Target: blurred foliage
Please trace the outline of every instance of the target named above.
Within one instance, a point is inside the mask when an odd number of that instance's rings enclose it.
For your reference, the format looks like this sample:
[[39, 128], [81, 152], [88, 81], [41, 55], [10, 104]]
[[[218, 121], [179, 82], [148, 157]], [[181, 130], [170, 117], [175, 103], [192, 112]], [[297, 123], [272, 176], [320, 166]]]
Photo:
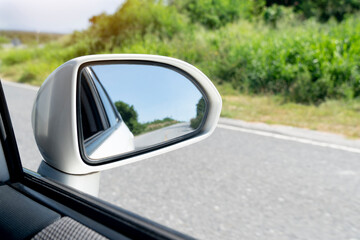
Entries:
[[272, 27], [275, 28], [277, 27], [277, 23], [283, 16], [284, 7], [282, 7], [277, 5], [273, 5], [269, 7], [268, 7], [265, 9], [263, 14], [265, 22], [271, 24]]
[[320, 21], [328, 21], [332, 16], [339, 21], [343, 21], [347, 14], [352, 14], [360, 9], [360, 0], [315, 0], [317, 1], [309, 0], [266, 0], [266, 5], [270, 6], [274, 4], [288, 6], [294, 6], [294, 10], [303, 14], [307, 18], [316, 16]]
[[64, 62], [78, 56], [102, 53], [140, 53], [164, 55], [182, 59], [200, 68], [217, 84], [230, 84], [236, 91], [251, 94], [269, 94], [280, 95], [290, 101], [319, 104], [327, 99], [354, 99], [360, 97], [360, 16], [357, 12], [360, 0], [318, 1], [298, 0], [269, 1], [261, 0], [186, 0], [182, 1], [128, 0], [113, 15], [101, 14], [90, 19], [91, 26], [86, 30], [74, 33], [60, 41], [50, 43], [41, 48], [31, 47], [24, 49], [0, 50], [0, 72], [25, 82], [40, 84], [51, 71]]
[[7, 37], [3, 35], [0, 34], [0, 44], [9, 43], [12, 41]]
[[254, 1], [227, 0], [185, 0], [183, 1], [178, 1], [182, 3], [176, 4], [176, 5], [179, 10], [184, 13], [190, 18], [193, 23], [200, 23], [208, 28], [213, 29], [220, 28], [228, 23], [236, 20], [240, 17], [246, 18], [250, 18], [252, 6]]
[[175, 7], [165, 5], [162, 1], [142, 0], [128, 0], [114, 14], [110, 15], [103, 14], [93, 17], [89, 20], [91, 24], [88, 30], [82, 33], [74, 33], [72, 44], [75, 42], [84, 41], [89, 45], [91, 49], [90, 52], [97, 52], [103, 50], [107, 50], [111, 51], [114, 47], [134, 41], [141, 41], [145, 35], [150, 34], [159, 37], [160, 39], [171, 38], [181, 30], [187, 28], [187, 18], [179, 13]]

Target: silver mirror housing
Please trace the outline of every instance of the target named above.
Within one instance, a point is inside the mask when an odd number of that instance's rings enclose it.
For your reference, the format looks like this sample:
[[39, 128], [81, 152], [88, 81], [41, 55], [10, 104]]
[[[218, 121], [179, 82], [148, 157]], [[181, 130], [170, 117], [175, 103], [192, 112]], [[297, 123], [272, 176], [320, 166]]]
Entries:
[[[76, 58], [65, 63], [54, 71], [45, 81], [38, 92], [36, 100], [33, 107], [32, 120], [33, 130], [38, 147], [46, 163], [58, 170], [70, 174], [86, 174], [101, 171], [141, 160], [177, 149], [204, 139], [210, 135], [214, 130], [220, 115], [222, 103], [220, 95], [215, 87], [209, 79], [199, 70], [193, 66], [183, 61], [167, 57], [151, 55], [125, 54], [110, 54], [108, 55], [93, 55]], [[177, 69], [187, 75], [191, 77], [192, 81], [198, 86], [206, 97], [207, 101], [207, 114], [199, 130], [190, 137], [178, 141], [170, 144], [132, 154], [121, 158], [110, 161], [103, 161], [99, 163], [86, 161], [83, 152], [83, 148], [78, 126], [79, 73], [84, 65], [91, 65], [102, 64], [111, 61], [122, 62], [136, 61], [149, 63], [151, 65], [166, 65]]]

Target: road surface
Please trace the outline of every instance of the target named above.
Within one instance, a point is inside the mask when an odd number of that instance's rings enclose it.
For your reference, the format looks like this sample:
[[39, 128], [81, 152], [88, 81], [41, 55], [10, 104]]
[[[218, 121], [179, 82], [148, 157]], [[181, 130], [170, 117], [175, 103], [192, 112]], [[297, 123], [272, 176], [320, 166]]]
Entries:
[[178, 123], [173, 125], [162, 128], [136, 136], [135, 135], [134, 141], [135, 145], [135, 149], [139, 149], [144, 148], [164, 142], [190, 133], [194, 131], [195, 130], [191, 128], [189, 123]]
[[[201, 239], [342, 239], [351, 240], [360, 239], [360, 149], [346, 147], [293, 137], [282, 137], [276, 134], [221, 124], [211, 137], [200, 143], [154, 158], [102, 172], [100, 198], [106, 200], [177, 230]], [[35, 170], [40, 161], [40, 156], [33, 141], [30, 120], [30, 114], [36, 89], [5, 83], [5, 90], [22, 159], [25, 167]]]

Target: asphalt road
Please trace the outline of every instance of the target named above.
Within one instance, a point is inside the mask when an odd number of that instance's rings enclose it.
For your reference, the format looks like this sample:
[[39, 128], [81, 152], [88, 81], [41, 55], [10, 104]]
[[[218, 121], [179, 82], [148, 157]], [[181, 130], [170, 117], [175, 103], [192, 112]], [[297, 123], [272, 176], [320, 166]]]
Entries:
[[[201, 239], [337, 239], [351, 240], [360, 239], [360, 153], [355, 149], [292, 138], [282, 137], [275, 134], [219, 125], [214, 134], [202, 142], [158, 157], [102, 172], [100, 198], [147, 217], [167, 226]], [[30, 87], [16, 87], [6, 83], [5, 90], [21, 155], [25, 167], [35, 170], [41, 159], [33, 141], [30, 120], [32, 104], [36, 91]]]
[[135, 145], [135, 149], [138, 149], [161, 143], [165, 141], [191, 133], [191, 132], [195, 130], [190, 127], [190, 123], [178, 123], [173, 125], [156, 130], [149, 132], [143, 134], [138, 136], [135, 136], [134, 141]]

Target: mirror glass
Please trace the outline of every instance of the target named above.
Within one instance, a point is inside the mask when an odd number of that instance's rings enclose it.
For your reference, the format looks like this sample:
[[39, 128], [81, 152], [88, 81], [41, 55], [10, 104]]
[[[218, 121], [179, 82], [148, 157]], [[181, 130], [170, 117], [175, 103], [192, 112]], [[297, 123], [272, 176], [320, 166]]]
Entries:
[[84, 66], [80, 72], [80, 102], [79, 119], [79, 132], [83, 139], [83, 148], [88, 159], [92, 161], [101, 160], [172, 143], [188, 137], [202, 126], [207, 108], [206, 98], [187, 75], [179, 70], [166, 66], [133, 62], [121, 63], [97, 64]]

